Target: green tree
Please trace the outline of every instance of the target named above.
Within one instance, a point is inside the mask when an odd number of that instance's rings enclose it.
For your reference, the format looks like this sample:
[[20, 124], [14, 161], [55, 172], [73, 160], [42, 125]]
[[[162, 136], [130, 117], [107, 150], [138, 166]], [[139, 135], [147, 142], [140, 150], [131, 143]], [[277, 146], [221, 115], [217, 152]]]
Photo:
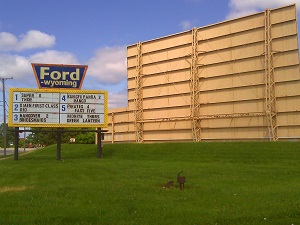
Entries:
[[[61, 133], [61, 139], [62, 143], [68, 143], [70, 142], [70, 138], [75, 138], [76, 142], [76, 143], [89, 144], [94, 144], [95, 142], [95, 133], [93, 132], [84, 132], [85, 129], [81, 128], [32, 128], [33, 133], [28, 135], [27, 138], [28, 141], [33, 144], [47, 145], [56, 144], [57, 142], [57, 130], [65, 131]], [[72, 132], [68, 132], [68, 130], [72, 130]], [[74, 132], [74, 130], [78, 130], [78, 132]]]
[[95, 142], [95, 132], [82, 132], [78, 133], [75, 137], [76, 141], [76, 143], [83, 144], [94, 144]]
[[[6, 122], [6, 132], [7, 130], [6, 135], [7, 139], [6, 144], [7, 148], [9, 145], [9, 143], [13, 143], [14, 141], [14, 128], [12, 127], [8, 127], [8, 125]], [[4, 124], [3, 122], [0, 126], [0, 146], [3, 147], [4, 145]]]

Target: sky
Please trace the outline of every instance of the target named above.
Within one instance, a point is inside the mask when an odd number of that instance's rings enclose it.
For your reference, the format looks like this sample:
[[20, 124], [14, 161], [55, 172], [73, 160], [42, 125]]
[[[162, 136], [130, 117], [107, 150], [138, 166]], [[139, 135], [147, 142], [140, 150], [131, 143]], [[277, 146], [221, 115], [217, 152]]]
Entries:
[[[109, 94], [109, 108], [127, 107], [127, 91], [126, 48], [130, 45], [192, 29], [194, 27], [201, 27], [231, 19], [263, 11], [267, 8], [273, 8], [296, 3], [298, 16], [300, 9], [300, 0], [151, 0], [36, 0], [0, 0], [0, 78], [7, 78], [14, 77], [5, 82], [7, 97], [9, 88], [38, 88], [30, 63], [69, 64], [88, 65], [88, 69], [83, 83], [82, 90], [107, 90]], [[0, 107], [0, 114], [3, 114], [2, 107]]]

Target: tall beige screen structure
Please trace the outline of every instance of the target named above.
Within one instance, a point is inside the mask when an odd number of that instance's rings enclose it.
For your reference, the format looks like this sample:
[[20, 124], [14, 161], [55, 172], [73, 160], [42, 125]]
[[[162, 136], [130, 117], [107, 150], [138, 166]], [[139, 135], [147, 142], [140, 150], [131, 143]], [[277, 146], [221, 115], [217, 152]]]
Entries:
[[259, 140], [300, 139], [300, 89], [298, 37], [295, 5], [291, 5], [231, 20], [148, 41], [138, 43], [127, 47], [128, 95], [128, 107], [109, 111], [109, 131], [104, 141], [115, 142], [187, 141], [226, 140]]

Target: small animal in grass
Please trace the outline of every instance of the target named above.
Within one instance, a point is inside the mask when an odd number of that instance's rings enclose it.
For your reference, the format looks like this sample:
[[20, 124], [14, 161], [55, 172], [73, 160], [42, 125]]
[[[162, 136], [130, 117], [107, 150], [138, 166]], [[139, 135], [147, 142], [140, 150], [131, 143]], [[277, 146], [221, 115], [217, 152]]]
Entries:
[[170, 188], [174, 186], [174, 181], [168, 181], [164, 187], [166, 189]]

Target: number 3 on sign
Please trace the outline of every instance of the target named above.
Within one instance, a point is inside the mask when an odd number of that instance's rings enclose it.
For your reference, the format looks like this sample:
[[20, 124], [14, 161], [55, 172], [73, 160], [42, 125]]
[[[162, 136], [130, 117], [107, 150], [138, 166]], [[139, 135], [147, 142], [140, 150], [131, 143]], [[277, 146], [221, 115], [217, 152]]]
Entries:
[[18, 115], [16, 113], [14, 116], [14, 121], [18, 121]]

